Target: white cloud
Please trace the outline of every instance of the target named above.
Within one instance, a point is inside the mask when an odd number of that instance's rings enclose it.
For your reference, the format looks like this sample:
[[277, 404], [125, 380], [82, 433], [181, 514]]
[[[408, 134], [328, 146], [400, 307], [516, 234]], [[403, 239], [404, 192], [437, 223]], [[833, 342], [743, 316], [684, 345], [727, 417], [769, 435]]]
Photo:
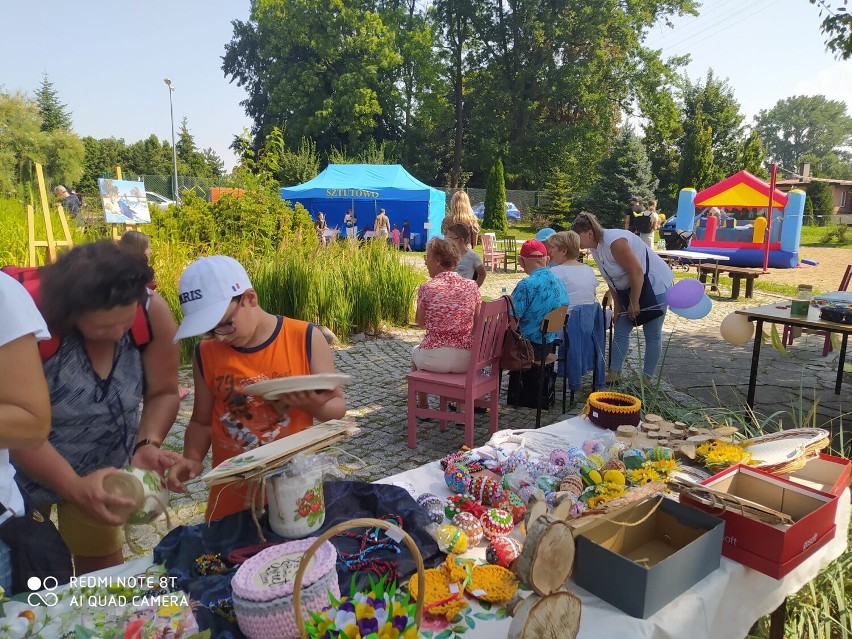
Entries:
[[848, 114], [852, 114], [852, 72], [852, 60], [838, 61], [827, 67], [815, 72], [809, 79], [798, 82], [795, 87], [794, 95], [823, 95], [830, 99], [846, 102]]

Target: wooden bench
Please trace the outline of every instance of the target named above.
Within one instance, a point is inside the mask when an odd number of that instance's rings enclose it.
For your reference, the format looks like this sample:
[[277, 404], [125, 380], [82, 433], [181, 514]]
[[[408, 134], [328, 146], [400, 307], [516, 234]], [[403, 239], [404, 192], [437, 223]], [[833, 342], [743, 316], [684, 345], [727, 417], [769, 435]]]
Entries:
[[723, 265], [716, 266], [715, 264], [702, 264], [698, 266], [699, 272], [699, 279], [702, 283], [706, 283], [708, 274], [713, 276], [711, 286], [711, 290], [718, 290], [718, 278], [720, 273], [727, 273], [733, 279], [731, 298], [735, 300], [739, 298], [741, 281], [746, 279], [745, 298], [753, 298], [754, 280], [764, 272], [760, 269], [739, 267]]

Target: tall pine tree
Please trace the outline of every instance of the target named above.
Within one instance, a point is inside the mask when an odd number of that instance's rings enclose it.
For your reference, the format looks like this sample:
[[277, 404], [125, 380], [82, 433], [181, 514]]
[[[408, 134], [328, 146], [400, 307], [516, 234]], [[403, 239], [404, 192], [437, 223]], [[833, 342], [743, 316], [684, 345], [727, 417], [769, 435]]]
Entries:
[[506, 191], [502, 159], [498, 158], [492, 167], [487, 177], [486, 185], [485, 206], [483, 220], [483, 228], [503, 232], [507, 232], [506, 208], [505, 203]]
[[703, 114], [699, 109], [690, 123], [686, 123], [687, 133], [684, 142], [682, 155], [679, 170], [679, 188], [694, 188], [699, 191], [715, 183], [718, 177], [714, 162], [712, 142], [712, 130], [705, 122]]
[[60, 102], [57, 91], [45, 72], [40, 86], [36, 93], [36, 100], [40, 116], [42, 121], [41, 126], [41, 130], [46, 132], [61, 131], [70, 131], [72, 127], [71, 115], [66, 105]]
[[607, 156], [598, 164], [598, 179], [589, 193], [584, 204], [587, 209], [594, 213], [605, 227], [622, 228], [624, 215], [628, 210], [630, 197], [637, 196], [644, 200], [653, 197], [659, 182], [652, 175], [651, 164], [644, 147], [631, 126], [623, 125]]
[[766, 167], [767, 154], [760, 137], [756, 130], [752, 132], [744, 143], [741, 155], [740, 168], [758, 177], [765, 179], [769, 177]]

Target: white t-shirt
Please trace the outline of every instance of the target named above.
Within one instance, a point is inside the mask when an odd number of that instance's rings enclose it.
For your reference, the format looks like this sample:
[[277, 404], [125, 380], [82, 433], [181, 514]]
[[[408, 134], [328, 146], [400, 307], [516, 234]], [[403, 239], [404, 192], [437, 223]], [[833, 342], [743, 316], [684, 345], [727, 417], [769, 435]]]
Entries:
[[[49, 335], [47, 327], [31, 297], [19, 282], [4, 273], [0, 273], [0, 312], [4, 318], [0, 325], [0, 347], [28, 334], [34, 334], [37, 339], [48, 339]], [[9, 451], [0, 447], [0, 501], [8, 510], [0, 516], [0, 523], [11, 517], [24, 514], [24, 502], [14, 480], [15, 471], [9, 461]]]
[[472, 279], [477, 268], [483, 265], [482, 259], [476, 252], [469, 248], [461, 258], [455, 271], [465, 279]]
[[612, 254], [611, 247], [612, 243], [619, 239], [626, 239], [631, 250], [640, 264], [644, 273], [646, 269], [646, 255], [648, 259], [649, 269], [648, 274], [654, 293], [659, 295], [665, 292], [672, 286], [673, 276], [671, 268], [636, 235], [629, 231], [616, 229], [605, 229], [603, 242], [591, 249], [594, 260], [605, 279], [615, 288], [619, 290], [629, 289], [630, 285], [628, 273], [617, 263]]
[[596, 289], [599, 283], [596, 275], [590, 266], [581, 263], [572, 265], [564, 264], [551, 267], [551, 273], [561, 281], [569, 295], [570, 307], [586, 304], [596, 303]]

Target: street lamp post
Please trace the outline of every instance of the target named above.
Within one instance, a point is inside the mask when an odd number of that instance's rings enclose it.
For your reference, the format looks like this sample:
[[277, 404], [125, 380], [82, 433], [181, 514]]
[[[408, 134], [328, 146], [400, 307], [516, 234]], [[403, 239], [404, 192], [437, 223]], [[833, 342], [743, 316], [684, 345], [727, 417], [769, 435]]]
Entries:
[[178, 191], [178, 186], [177, 163], [175, 138], [174, 119], [172, 97], [172, 93], [176, 90], [172, 85], [171, 78], [164, 78], [164, 82], [167, 86], [169, 90], [170, 113], [171, 121], [171, 130], [173, 157], [173, 193], [175, 201], [179, 206], [180, 203], [180, 199]]

